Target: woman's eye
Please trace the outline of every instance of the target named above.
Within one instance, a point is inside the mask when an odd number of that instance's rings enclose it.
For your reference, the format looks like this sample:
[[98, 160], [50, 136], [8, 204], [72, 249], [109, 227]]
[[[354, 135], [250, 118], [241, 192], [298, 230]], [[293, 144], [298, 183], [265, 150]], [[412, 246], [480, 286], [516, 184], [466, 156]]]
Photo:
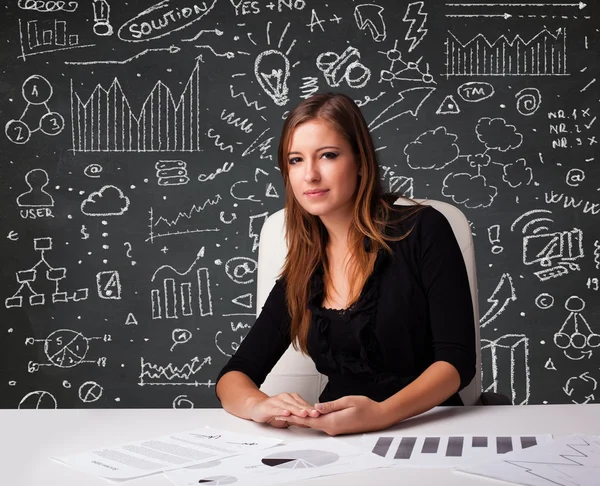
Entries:
[[300, 161], [300, 158], [296, 157], [297, 158], [293, 158], [289, 159], [289, 164], [292, 165], [293, 165]]
[[333, 159], [337, 157], [338, 155], [337, 153], [331, 152], [327, 152], [322, 154], [322, 157], [327, 158]]

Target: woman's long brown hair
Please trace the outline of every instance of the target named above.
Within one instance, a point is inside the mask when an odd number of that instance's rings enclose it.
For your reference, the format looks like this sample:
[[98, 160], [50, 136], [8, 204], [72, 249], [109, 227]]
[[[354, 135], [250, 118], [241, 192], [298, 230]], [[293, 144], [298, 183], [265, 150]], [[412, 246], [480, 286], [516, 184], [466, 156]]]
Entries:
[[[383, 194], [375, 148], [365, 120], [359, 108], [350, 97], [339, 93], [325, 93], [311, 96], [292, 109], [284, 123], [278, 150], [278, 163], [285, 185], [285, 214], [286, 236], [288, 250], [281, 276], [286, 282], [286, 299], [291, 318], [291, 337], [294, 348], [307, 354], [307, 338], [311, 320], [311, 313], [307, 306], [310, 295], [310, 279], [319, 265], [323, 264], [325, 293], [331, 292], [332, 286], [326, 252], [328, 234], [320, 218], [305, 211], [295, 198], [289, 180], [288, 154], [294, 130], [301, 124], [317, 119], [326, 121], [349, 142], [359, 167], [359, 177], [353, 206], [353, 223], [350, 229], [348, 244], [350, 253], [348, 264], [350, 287], [349, 306], [357, 301], [365, 281], [373, 270], [376, 255], [380, 248], [393, 253], [386, 241], [396, 241], [406, 237], [408, 233], [399, 237], [391, 237], [385, 234], [385, 228], [389, 220], [393, 203], [399, 196]], [[418, 204], [403, 213], [402, 220], [409, 217], [421, 208]], [[371, 242], [370, 252], [365, 249], [364, 240], [366, 236]]]

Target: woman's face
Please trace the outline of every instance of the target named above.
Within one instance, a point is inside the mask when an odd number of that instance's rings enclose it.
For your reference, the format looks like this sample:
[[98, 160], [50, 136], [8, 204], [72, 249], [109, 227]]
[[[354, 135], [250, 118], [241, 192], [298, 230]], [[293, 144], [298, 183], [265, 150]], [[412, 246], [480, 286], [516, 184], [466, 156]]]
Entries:
[[352, 212], [358, 177], [358, 163], [347, 140], [326, 121], [319, 118], [299, 125], [293, 132], [287, 159], [290, 184], [294, 195], [299, 204], [310, 214], [331, 220], [348, 218]]

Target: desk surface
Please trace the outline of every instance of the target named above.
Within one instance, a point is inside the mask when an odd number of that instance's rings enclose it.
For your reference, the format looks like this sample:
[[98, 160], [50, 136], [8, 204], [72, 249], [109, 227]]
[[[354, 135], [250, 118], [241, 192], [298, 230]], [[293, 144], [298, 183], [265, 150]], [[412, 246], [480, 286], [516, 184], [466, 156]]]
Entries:
[[[328, 437], [318, 431], [293, 427], [281, 430], [236, 418], [219, 409], [197, 409], [177, 410], [155, 409], [106, 409], [89, 410], [76, 409], [72, 410], [0, 410], [0, 459], [2, 484], [20, 486], [54, 485], [59, 486], [107, 486], [108, 482], [50, 460], [50, 456], [61, 456], [93, 449], [206, 426], [285, 439]], [[399, 424], [392, 430], [402, 430], [411, 435], [437, 434], [441, 435], [464, 434], [510, 435], [551, 433], [556, 437], [577, 433], [600, 436], [600, 404], [580, 405], [548, 405], [461, 407], [439, 407], [427, 413]], [[436, 485], [459, 486], [508, 484], [494, 480], [452, 472], [447, 469], [408, 469], [380, 469], [310, 480], [311, 486], [332, 485], [357, 486], [375, 482], [379, 485]], [[160, 474], [131, 481], [127, 484], [138, 486], [168, 486], [172, 484]], [[351, 442], [360, 438], [360, 435], [338, 437]], [[289, 485], [309, 484], [304, 481]]]

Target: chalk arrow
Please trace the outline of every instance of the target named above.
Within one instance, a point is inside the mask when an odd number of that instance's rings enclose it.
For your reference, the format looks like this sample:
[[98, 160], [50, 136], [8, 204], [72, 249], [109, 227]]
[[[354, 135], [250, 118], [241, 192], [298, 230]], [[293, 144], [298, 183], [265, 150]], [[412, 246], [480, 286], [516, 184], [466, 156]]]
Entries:
[[516, 300], [515, 290], [513, 285], [511, 276], [505, 272], [502, 276], [498, 285], [494, 290], [491, 296], [486, 301], [492, 304], [492, 305], [486, 313], [480, 320], [480, 327], [484, 327], [497, 318], [506, 308], [510, 301]]
[[544, 7], [548, 6], [555, 7], [577, 7], [581, 10], [588, 6], [584, 2], [572, 3], [518, 3], [514, 2], [512, 3], [447, 3], [446, 6], [455, 7]]
[[357, 25], [360, 30], [364, 30], [368, 28], [373, 38], [377, 42], [383, 42], [386, 38], [386, 27], [382, 13], [384, 8], [378, 5], [370, 4], [364, 4], [356, 6], [354, 14]]
[[580, 356], [576, 357], [574, 357], [570, 356], [564, 349], [563, 353], [566, 357], [572, 360], [580, 360], [585, 358], [587, 354], [587, 358], [590, 359], [592, 356], [593, 352], [592, 350], [588, 351], [585, 351], [581, 352]]
[[386, 108], [370, 122], [369, 129], [372, 131], [389, 122], [401, 116], [409, 113], [413, 116], [416, 117], [421, 107], [425, 101], [435, 90], [435, 88], [427, 87], [416, 87], [399, 92], [399, 99]]
[[461, 17], [465, 18], [478, 17], [501, 17], [505, 19], [511, 18], [512, 16], [511, 14], [505, 13], [503, 14], [447, 14], [446, 17], [460, 18]]

